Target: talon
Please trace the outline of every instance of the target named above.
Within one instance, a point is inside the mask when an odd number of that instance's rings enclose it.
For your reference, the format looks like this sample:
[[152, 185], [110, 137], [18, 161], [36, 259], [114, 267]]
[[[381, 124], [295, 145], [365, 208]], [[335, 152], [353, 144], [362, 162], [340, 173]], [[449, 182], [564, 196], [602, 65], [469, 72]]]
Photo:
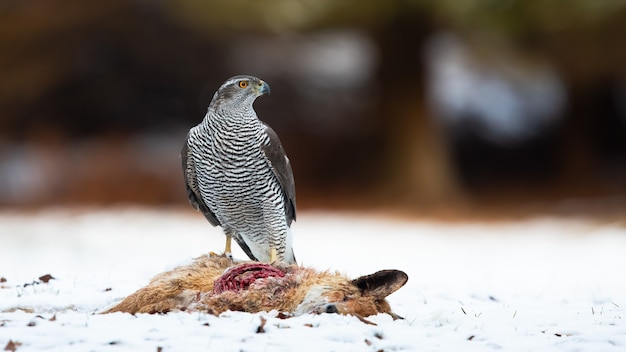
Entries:
[[210, 252], [209, 253], [209, 257], [213, 258], [218, 257], [225, 257], [231, 260], [234, 260], [233, 257], [232, 253], [225, 253], [227, 252], [220, 254], [212, 251]]

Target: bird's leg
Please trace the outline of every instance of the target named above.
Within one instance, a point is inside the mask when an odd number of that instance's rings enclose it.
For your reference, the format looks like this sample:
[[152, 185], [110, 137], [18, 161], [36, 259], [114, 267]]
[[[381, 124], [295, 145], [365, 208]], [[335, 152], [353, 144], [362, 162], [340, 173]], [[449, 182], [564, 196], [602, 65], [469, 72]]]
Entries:
[[273, 248], [273, 246], [270, 250], [270, 258], [269, 263], [273, 264], [274, 263], [276, 262], [277, 258], [277, 252], [276, 248]]
[[232, 254], [231, 247], [232, 237], [230, 234], [226, 234], [226, 242], [225, 246], [224, 255], [225, 255], [232, 258]]
[[233, 235], [236, 235], [235, 231], [231, 229], [228, 229], [224, 231], [225, 237], [226, 235], [226, 240], [224, 253], [223, 255], [228, 258], [232, 260], [233, 258], [231, 246], [232, 240]]

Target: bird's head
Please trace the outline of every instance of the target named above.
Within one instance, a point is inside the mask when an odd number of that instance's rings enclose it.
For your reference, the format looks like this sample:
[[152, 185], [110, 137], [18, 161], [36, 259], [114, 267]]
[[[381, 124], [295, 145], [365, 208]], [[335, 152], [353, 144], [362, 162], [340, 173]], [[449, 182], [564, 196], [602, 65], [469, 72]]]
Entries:
[[262, 80], [253, 76], [239, 75], [240, 76], [235, 76], [225, 81], [215, 94], [211, 103], [213, 107], [236, 109], [247, 109], [251, 107], [256, 98], [262, 95], [270, 93], [270, 88], [268, 84]]

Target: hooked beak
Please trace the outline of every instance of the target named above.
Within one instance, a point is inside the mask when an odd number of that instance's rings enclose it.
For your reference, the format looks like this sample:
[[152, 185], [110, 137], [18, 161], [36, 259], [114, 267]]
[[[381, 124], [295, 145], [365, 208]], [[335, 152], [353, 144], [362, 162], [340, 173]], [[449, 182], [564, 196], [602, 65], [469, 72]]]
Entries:
[[270, 94], [270, 85], [265, 82], [261, 80], [260, 80], [257, 85], [257, 89], [256, 87], [257, 93], [259, 95]]

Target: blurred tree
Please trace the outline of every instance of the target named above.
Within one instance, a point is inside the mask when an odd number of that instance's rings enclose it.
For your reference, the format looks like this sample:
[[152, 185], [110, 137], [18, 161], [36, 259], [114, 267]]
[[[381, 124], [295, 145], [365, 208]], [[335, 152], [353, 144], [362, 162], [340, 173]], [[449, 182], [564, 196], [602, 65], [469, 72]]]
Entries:
[[[202, 116], [213, 90], [230, 73], [229, 55], [234, 43], [250, 36], [281, 37], [349, 28], [367, 35], [373, 41], [377, 55], [375, 86], [380, 95], [367, 97], [373, 105], [370, 111], [359, 113], [368, 129], [355, 137], [335, 140], [326, 147], [300, 154], [311, 165], [307, 171], [327, 168], [325, 181], [342, 187], [326, 187], [327, 193], [355, 184], [377, 190], [366, 195], [428, 203], [458, 198], [462, 192], [445, 137], [426, 106], [424, 51], [426, 40], [441, 29], [452, 30], [469, 42], [506, 43], [525, 55], [540, 56], [552, 62], [567, 85], [570, 101], [563, 129], [556, 136], [565, 160], [559, 184], [575, 185], [582, 178], [592, 181], [601, 157], [609, 148], [613, 164], [622, 165], [625, 156], [623, 117], [623, 84], [626, 80], [626, 46], [622, 45], [626, 26], [626, 2], [617, 0], [535, 1], [452, 0], [342, 1], [323, 0], [225, 1], [169, 0], [153, 1], [114, 0], [94, 3], [75, 0], [0, 1], [0, 137], [6, 140], [83, 138], [90, 136], [126, 134], [154, 130], [179, 135]], [[296, 160], [298, 141], [312, 141], [307, 128], [290, 130], [285, 145]], [[623, 170], [610, 186], [623, 192]], [[367, 178], [367, 186], [352, 180]], [[283, 112], [293, 111], [288, 100]]]
[[[582, 179], [593, 178], [599, 167], [597, 163], [598, 155], [588, 155], [599, 148], [597, 137], [589, 137], [590, 122], [600, 119], [587, 110], [615, 92], [602, 86], [614, 87], [615, 83], [626, 81], [626, 49], [622, 37], [626, 30], [626, 2], [621, 0], [605, 1], [584, 0], [570, 1], [507, 1], [473, 0], [461, 2], [449, 0], [439, 1], [334, 1], [314, 0], [259, 2], [253, 4], [243, 1], [221, 1], [208, 3], [189, 0], [171, 2], [181, 20], [205, 31], [259, 31], [273, 33], [318, 30], [324, 28], [355, 27], [370, 33], [379, 51], [379, 78], [382, 94], [376, 113], [378, 117], [378, 137], [386, 148], [382, 159], [390, 162], [376, 165], [389, 171], [383, 183], [395, 189], [383, 188], [383, 192], [413, 201], [423, 199], [431, 201], [458, 197], [460, 189], [444, 136], [433, 121], [424, 105], [424, 67], [422, 63], [424, 43], [438, 28], [451, 28], [474, 44], [503, 42], [514, 47], [520, 55], [544, 57], [556, 67], [566, 83], [573, 105], [568, 109], [561, 136], [561, 153], [565, 156], [560, 177], [572, 186]], [[623, 127], [617, 129], [594, 127], [597, 136], [612, 135], [611, 140], [624, 139], [624, 126], [617, 114], [599, 118], [612, 121], [593, 125]], [[611, 142], [619, 151], [622, 160], [626, 152], [619, 142]], [[604, 98], [593, 95], [598, 90], [605, 91]], [[478, 165], [481, 160], [467, 160]]]

